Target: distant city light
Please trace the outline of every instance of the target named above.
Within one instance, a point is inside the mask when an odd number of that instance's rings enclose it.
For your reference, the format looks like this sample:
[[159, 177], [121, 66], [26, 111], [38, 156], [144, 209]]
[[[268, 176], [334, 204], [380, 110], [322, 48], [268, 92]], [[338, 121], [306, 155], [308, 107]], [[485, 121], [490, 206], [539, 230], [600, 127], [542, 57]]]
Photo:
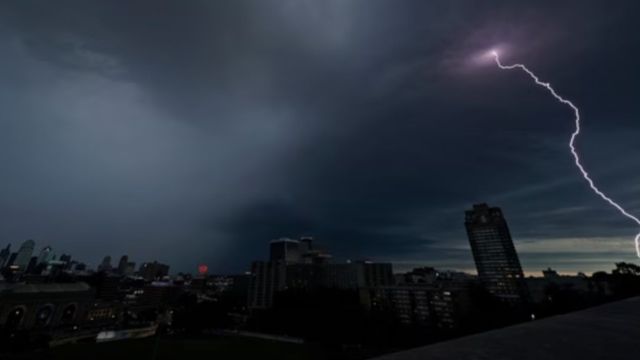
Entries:
[[198, 266], [198, 272], [200, 275], [204, 275], [207, 274], [208, 270], [208, 266], [205, 264], [201, 264], [199, 265]]

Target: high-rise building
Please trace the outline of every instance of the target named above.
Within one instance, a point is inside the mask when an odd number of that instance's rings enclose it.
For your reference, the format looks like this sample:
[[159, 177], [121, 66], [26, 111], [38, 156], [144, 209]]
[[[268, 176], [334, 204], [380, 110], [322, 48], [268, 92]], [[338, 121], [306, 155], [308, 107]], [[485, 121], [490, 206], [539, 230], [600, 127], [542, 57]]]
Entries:
[[310, 252], [313, 250], [313, 237], [305, 236], [301, 237], [299, 241], [300, 245], [300, 253], [303, 254]]
[[32, 240], [26, 240], [21, 246], [19, 250], [13, 263], [13, 265], [17, 266], [19, 270], [25, 270], [32, 256], [35, 246], [35, 242]]
[[428, 325], [446, 329], [453, 329], [459, 326], [461, 321], [470, 309], [470, 300], [467, 287], [444, 287], [429, 285], [399, 285], [394, 286], [383, 286], [360, 289], [360, 302], [366, 309], [389, 311], [403, 324]]
[[111, 271], [112, 267], [111, 262], [111, 256], [105, 256], [102, 261], [100, 265], [98, 267], [98, 271], [104, 272], [108, 272]]
[[135, 272], [135, 267], [136, 263], [134, 262], [128, 262], [124, 272], [124, 275], [133, 275]]
[[118, 274], [124, 275], [126, 272], [128, 264], [128, 257], [127, 255], [123, 255], [120, 259], [119, 261], [118, 268]]
[[277, 261], [254, 261], [251, 265], [251, 274], [248, 298], [248, 304], [250, 308], [267, 308], [272, 306], [274, 296], [276, 292], [284, 289], [286, 285], [286, 266], [283, 262]]
[[37, 264], [44, 264], [46, 265], [49, 261], [53, 260], [54, 255], [53, 250], [51, 246], [45, 246], [40, 252], [40, 253], [38, 257]]
[[479, 278], [489, 292], [505, 301], [518, 303], [528, 300], [528, 294], [521, 265], [513, 243], [507, 223], [500, 208], [496, 207], [490, 207], [485, 203], [473, 205], [472, 209], [465, 212], [465, 224]]
[[10, 248], [12, 244], [8, 244], [6, 248], [2, 249], [0, 252], [0, 268], [3, 268], [6, 264], [11, 254]]
[[38, 256], [32, 256], [25, 270], [25, 273], [29, 274], [33, 274], [37, 273]]
[[301, 251], [300, 241], [287, 238], [279, 238], [281, 239], [272, 240], [270, 243], [270, 260], [276, 262], [281, 262], [287, 264], [300, 262], [301, 258]]

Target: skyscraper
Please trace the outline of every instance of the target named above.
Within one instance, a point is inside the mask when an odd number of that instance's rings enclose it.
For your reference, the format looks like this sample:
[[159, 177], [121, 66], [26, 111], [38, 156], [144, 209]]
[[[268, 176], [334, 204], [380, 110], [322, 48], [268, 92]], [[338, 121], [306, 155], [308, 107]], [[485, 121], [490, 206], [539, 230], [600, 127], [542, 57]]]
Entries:
[[4, 267], [6, 264], [11, 254], [10, 248], [12, 244], [8, 244], [6, 248], [2, 249], [0, 252], [0, 268]]
[[279, 238], [281, 239], [272, 240], [270, 244], [270, 261], [277, 262], [281, 262], [287, 264], [293, 263], [297, 263], [301, 261], [300, 241], [287, 238]]
[[490, 207], [485, 203], [473, 205], [473, 209], [466, 211], [465, 224], [474, 259], [479, 277], [489, 292], [505, 301], [517, 303], [527, 301], [528, 295], [522, 269], [506, 221], [500, 208], [496, 207]]
[[37, 264], [46, 264], [53, 259], [54, 254], [51, 246], [45, 246], [41, 251], [38, 257]]
[[303, 254], [310, 252], [313, 250], [313, 237], [308, 236], [304, 236], [299, 239], [300, 246], [300, 253]]
[[104, 272], [108, 272], [112, 270], [111, 261], [111, 256], [105, 256], [102, 261], [100, 265], [98, 267], [98, 271]]
[[286, 284], [286, 265], [280, 261], [254, 261], [251, 265], [251, 274], [248, 298], [248, 304], [251, 309], [262, 308], [267, 308], [272, 306], [274, 296], [276, 292], [284, 289]]
[[123, 255], [120, 259], [118, 265], [118, 274], [123, 275], [126, 273], [128, 265], [128, 257], [127, 255]]
[[135, 269], [136, 263], [134, 262], [128, 262], [124, 272], [124, 275], [132, 275], [135, 273]]
[[16, 256], [15, 260], [12, 264], [17, 266], [19, 270], [25, 270], [32, 256], [35, 245], [35, 242], [32, 240], [26, 240], [21, 246]]
[[37, 270], [38, 261], [38, 257], [36, 256], [32, 256], [25, 270], [25, 273], [30, 274], [38, 273]]

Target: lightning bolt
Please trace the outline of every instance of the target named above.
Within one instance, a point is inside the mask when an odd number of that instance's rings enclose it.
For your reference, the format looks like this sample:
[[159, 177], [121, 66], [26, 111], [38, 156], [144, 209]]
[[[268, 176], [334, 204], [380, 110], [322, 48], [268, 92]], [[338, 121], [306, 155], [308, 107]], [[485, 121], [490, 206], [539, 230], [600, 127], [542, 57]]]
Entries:
[[[575, 117], [575, 129], [570, 138], [569, 145], [570, 150], [575, 160], [575, 164], [590, 187], [598, 196], [615, 208], [623, 215], [633, 221], [640, 226], [640, 219], [629, 213], [620, 205], [610, 198], [597, 187], [581, 163], [580, 158], [575, 146], [575, 141], [581, 130], [579, 109], [570, 101], [558, 95], [550, 83], [541, 81], [535, 74], [524, 65], [519, 63], [508, 65], [502, 65], [499, 55], [497, 51], [490, 51], [498, 67], [503, 70], [508, 70], [519, 69], [523, 71], [532, 78], [535, 83], [549, 91], [553, 97], [563, 104], [567, 105], [573, 110]], [[635, 237], [635, 248], [637, 256], [640, 258], [640, 232]]]

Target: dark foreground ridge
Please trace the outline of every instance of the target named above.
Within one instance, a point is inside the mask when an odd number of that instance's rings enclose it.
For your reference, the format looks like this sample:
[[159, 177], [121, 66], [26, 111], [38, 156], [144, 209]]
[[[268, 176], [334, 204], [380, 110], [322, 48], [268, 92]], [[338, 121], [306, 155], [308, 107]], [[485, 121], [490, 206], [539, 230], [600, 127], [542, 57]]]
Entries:
[[378, 360], [404, 360], [423, 359], [436, 360], [443, 359], [460, 360], [471, 359], [478, 360], [487, 359], [496, 360], [517, 359], [521, 360], [558, 359], [630, 359], [638, 350], [637, 341], [640, 337], [640, 296], [625, 300], [577, 312], [505, 328], [446, 342], [396, 353], [376, 358]]

